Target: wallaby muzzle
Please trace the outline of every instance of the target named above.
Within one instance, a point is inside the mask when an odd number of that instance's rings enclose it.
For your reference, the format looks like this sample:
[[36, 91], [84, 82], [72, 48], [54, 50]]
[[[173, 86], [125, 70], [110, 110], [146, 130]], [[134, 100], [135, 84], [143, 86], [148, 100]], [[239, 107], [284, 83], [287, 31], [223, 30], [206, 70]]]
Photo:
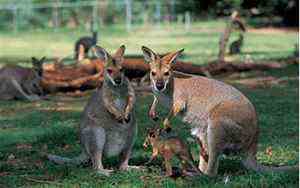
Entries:
[[121, 77], [117, 77], [119, 78], [114, 79], [114, 82], [118, 85], [120, 85], [122, 81]]
[[156, 84], [156, 88], [160, 91], [164, 89], [165, 85], [164, 81], [157, 81]]

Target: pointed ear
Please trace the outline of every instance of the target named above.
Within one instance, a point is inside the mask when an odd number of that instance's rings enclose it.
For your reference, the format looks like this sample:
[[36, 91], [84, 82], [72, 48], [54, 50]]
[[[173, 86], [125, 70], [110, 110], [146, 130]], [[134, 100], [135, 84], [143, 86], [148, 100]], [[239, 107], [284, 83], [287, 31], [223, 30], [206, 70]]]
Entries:
[[150, 62], [155, 61], [156, 57], [155, 51], [154, 53], [150, 48], [143, 46], [141, 48], [143, 52], [144, 58], [146, 62]]
[[46, 59], [45, 55], [44, 57], [43, 57], [40, 59], [40, 63], [43, 64]]
[[125, 51], [126, 47], [125, 49], [125, 45], [121, 45], [117, 51], [115, 52], [114, 56], [117, 57], [123, 58]]
[[33, 63], [37, 61], [39, 61], [34, 57], [31, 58], [32, 62]]
[[164, 56], [165, 57], [161, 58], [169, 64], [175, 63], [177, 58], [184, 50], [185, 49], [182, 49], [176, 52], [170, 53]]
[[103, 48], [99, 46], [94, 46], [92, 49], [93, 52], [96, 57], [106, 62], [107, 61], [109, 56], [110, 56], [107, 51]]

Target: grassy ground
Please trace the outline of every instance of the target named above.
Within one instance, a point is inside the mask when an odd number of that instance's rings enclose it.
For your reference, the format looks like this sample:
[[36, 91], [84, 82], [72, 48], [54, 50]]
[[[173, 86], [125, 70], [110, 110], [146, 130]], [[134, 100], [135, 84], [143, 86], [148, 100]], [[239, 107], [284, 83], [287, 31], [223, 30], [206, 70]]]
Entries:
[[[134, 27], [133, 31], [128, 33], [124, 30], [124, 26], [108, 26], [100, 29], [98, 44], [106, 48], [110, 51], [114, 50], [122, 44], [125, 44], [127, 48], [126, 54], [142, 54], [140, 49], [142, 45], [148, 46], [161, 53], [185, 48], [186, 60], [190, 60], [197, 64], [205, 63], [216, 58], [218, 51], [218, 43], [220, 35], [224, 27], [224, 20], [217, 20], [215, 21], [206, 21], [194, 23], [191, 27], [190, 31], [185, 32], [183, 25], [162, 25], [159, 27], [150, 25], [146, 26]], [[63, 29], [56, 32], [51, 30], [47, 31], [43, 30], [36, 30], [14, 33], [0, 32], [0, 44], [4, 44], [0, 48], [0, 63], [6, 63], [18, 61], [20, 62], [29, 61], [31, 56], [64, 57], [72, 55], [75, 41], [82, 35], [89, 35], [84, 30], [69, 30]], [[242, 54], [230, 58], [243, 60], [248, 53], [254, 59], [278, 58], [286, 57], [293, 53], [294, 45], [298, 40], [298, 36], [297, 32], [279, 31], [272, 29], [265, 30], [249, 30], [245, 36], [245, 43]], [[232, 36], [231, 41], [237, 39], [237, 32]]]
[[[294, 187], [298, 187], [298, 173], [264, 173], [260, 174], [245, 170], [240, 163], [240, 157], [222, 157], [218, 177], [210, 178], [203, 176], [192, 178], [182, 178], [174, 179], [163, 177], [162, 160], [158, 159], [146, 171], [116, 172], [110, 177], [99, 176], [88, 167], [80, 166], [59, 166], [49, 162], [43, 157], [43, 152], [59, 154], [65, 156], [77, 156], [80, 152], [80, 147], [78, 139], [78, 126], [83, 108], [89, 97], [73, 98], [62, 96], [52, 96], [51, 100], [31, 103], [18, 101], [10, 102], [0, 101], [0, 187], [141, 187]], [[259, 162], [268, 165], [292, 165], [298, 163], [299, 141], [298, 80], [291, 80], [286, 83], [274, 85], [270, 87], [249, 88], [242, 85], [236, 85], [254, 104], [258, 112], [261, 131], [257, 158]], [[160, 51], [174, 50], [182, 47], [186, 48], [187, 59], [192, 60], [196, 63], [203, 63], [207, 60], [215, 58], [217, 53], [218, 29], [222, 27], [222, 22], [205, 22], [196, 24], [189, 33], [183, 33], [180, 27], [174, 30], [162, 28], [156, 30], [150, 28], [137, 29], [135, 33], [129, 34], [122, 32], [118, 29], [103, 32], [101, 45], [110, 49], [114, 49], [122, 43], [127, 45], [131, 54], [140, 53], [140, 45], [144, 44]], [[34, 55], [39, 56], [46, 55], [50, 57], [57, 52], [58, 56], [64, 56], [71, 53], [73, 42], [82, 32], [69, 34], [65, 31], [56, 33], [49, 32], [33, 31], [33, 33], [22, 33], [17, 36], [13, 34], [0, 33], [0, 43], [7, 46], [0, 49], [0, 59], [4, 62], [17, 63]], [[245, 51], [258, 59], [285, 57], [291, 54], [293, 50], [293, 45], [297, 38], [297, 34], [278, 32], [268, 33], [252, 32], [247, 34]], [[143, 150], [142, 144], [145, 136], [145, 128], [154, 125], [147, 117], [148, 104], [152, 101], [147, 97], [139, 96], [137, 103], [137, 112], [139, 132], [134, 146], [131, 164], [141, 165], [149, 159], [151, 152]], [[298, 65], [291, 65], [284, 69], [259, 73], [266, 76], [283, 77], [298, 77]], [[190, 137], [188, 133], [188, 125], [183, 124], [177, 118], [173, 123], [175, 128], [183, 138]], [[192, 153], [197, 162], [199, 149], [195, 142], [190, 142]], [[114, 166], [118, 159], [110, 159], [104, 162], [110, 166]], [[255, 77], [256, 73], [243, 74], [243, 76]], [[244, 54], [233, 58], [244, 58]], [[164, 108], [160, 114], [166, 114]], [[229, 181], [225, 184], [226, 176]]]

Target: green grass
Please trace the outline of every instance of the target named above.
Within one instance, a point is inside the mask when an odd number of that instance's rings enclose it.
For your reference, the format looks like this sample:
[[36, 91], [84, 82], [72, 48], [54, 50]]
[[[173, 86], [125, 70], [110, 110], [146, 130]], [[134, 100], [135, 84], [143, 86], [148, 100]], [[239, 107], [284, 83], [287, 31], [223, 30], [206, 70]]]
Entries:
[[[32, 103], [18, 101], [12, 102], [0, 102], [0, 152], [0, 186], [16, 187], [20, 186], [31, 187], [144, 187], [150, 186], [155, 187], [224, 187], [224, 178], [229, 177], [229, 182], [225, 187], [298, 187], [298, 173], [265, 173], [259, 174], [255, 172], [245, 170], [241, 165], [239, 157], [222, 157], [218, 177], [210, 178], [203, 176], [192, 178], [179, 178], [175, 180], [170, 178], [162, 177], [162, 160], [158, 159], [147, 171], [116, 172], [110, 177], [98, 176], [91, 168], [84, 166], [59, 166], [48, 161], [43, 157], [42, 152], [59, 154], [65, 156], [77, 156], [80, 152], [80, 145], [78, 139], [78, 127], [83, 107], [87, 101], [87, 97], [82, 98], [54, 97], [50, 100]], [[260, 163], [267, 165], [292, 165], [298, 163], [298, 118], [298, 81], [291, 81], [287, 83], [267, 88], [250, 89], [244, 86], [238, 86], [250, 99], [254, 104], [257, 110], [261, 131], [257, 156]], [[134, 146], [131, 164], [141, 165], [149, 159], [151, 152], [143, 150], [142, 145], [145, 135], [145, 128], [152, 126], [147, 116], [147, 111], [151, 98], [139, 96], [137, 103], [137, 120], [139, 131], [137, 139]], [[288, 76], [298, 76], [298, 66], [292, 65], [281, 71], [268, 71], [263, 74], [277, 77]], [[188, 126], [181, 123], [178, 118], [172, 123], [183, 139], [189, 137]], [[197, 161], [199, 148], [195, 142], [190, 144], [194, 157]], [[117, 159], [109, 159], [104, 162], [113, 166], [117, 164]], [[272, 156], [267, 155], [265, 151], [268, 147], [272, 148]], [[12, 153], [15, 159], [7, 160]], [[41, 183], [36, 182], [31, 179], [46, 181]], [[162, 109], [162, 116], [166, 114], [166, 110]]]
[[[217, 20], [215, 21], [205, 21], [193, 23], [189, 32], [185, 32], [184, 25], [179, 24], [163, 25], [159, 27], [154, 25], [142, 26], [134, 26], [131, 33], [125, 32], [125, 25], [107, 26], [100, 29], [98, 44], [106, 48], [110, 51], [114, 50], [122, 44], [127, 46], [126, 54], [142, 54], [140, 49], [143, 44], [152, 48], [156, 51], [162, 53], [179, 49], [184, 48], [187, 55], [186, 60], [198, 64], [206, 63], [216, 58], [218, 51], [218, 42], [224, 27], [224, 20]], [[62, 29], [55, 32], [52, 30], [40, 30], [36, 29], [17, 33], [0, 31], [0, 43], [2, 44], [0, 48], [0, 62], [3, 63], [16, 62], [14, 61], [24, 62], [29, 61], [31, 56], [63, 57], [72, 56], [75, 41], [81, 36], [90, 34], [81, 29], [74, 30], [70, 29]], [[243, 60], [248, 53], [254, 59], [279, 58], [290, 56], [293, 53], [294, 45], [298, 40], [298, 34], [295, 32], [255, 32], [251, 31], [246, 33], [244, 46], [242, 54], [231, 57], [238, 60]], [[230, 41], [237, 39], [237, 33], [234, 33]]]
[[[75, 98], [56, 96], [51, 96], [51, 100], [31, 103], [19, 101], [0, 101], [0, 187], [131, 187], [254, 187], [298, 187], [299, 173], [260, 173], [244, 170], [239, 157], [222, 157], [220, 162], [219, 175], [215, 178], [209, 178], [204, 176], [174, 179], [163, 177], [162, 160], [158, 159], [145, 171], [116, 172], [110, 177], [98, 176], [90, 167], [82, 166], [59, 166], [48, 161], [43, 157], [43, 153], [53, 153], [69, 157], [79, 155], [80, 149], [78, 130], [82, 111], [89, 97]], [[261, 131], [258, 148], [258, 162], [267, 165], [292, 165], [298, 163], [299, 142], [299, 113], [298, 109], [299, 101], [299, 93], [298, 80], [293, 80], [282, 84], [267, 87], [252, 89], [242, 85], [236, 85], [254, 104], [258, 114]], [[128, 54], [141, 54], [140, 45], [146, 45], [161, 53], [182, 48], [186, 49], [186, 59], [200, 64], [216, 58], [219, 32], [224, 25], [221, 20], [216, 21], [200, 22], [193, 25], [192, 30], [186, 34], [181, 27], [172, 25], [168, 26], [135, 28], [134, 33], [127, 33], [118, 27], [112, 28], [105, 28], [100, 35], [100, 44], [110, 50], [114, 50], [122, 43], [127, 45]], [[81, 31], [62, 30], [57, 32], [36, 30], [17, 34], [0, 32], [0, 45], [0, 57], [1, 63], [17, 63], [29, 61], [30, 56], [46, 56], [51, 57], [58, 56], [63, 57], [72, 53], [73, 42], [85, 32]], [[244, 54], [232, 57], [238, 59], [243, 59], [246, 54], [250, 54], [255, 59], [266, 59], [288, 57], [293, 51], [294, 43], [297, 38], [297, 33], [290, 33], [276, 32], [268, 34], [264, 33], [251, 32], [247, 33], [244, 50]], [[139, 131], [133, 150], [131, 165], [143, 165], [149, 158], [151, 154], [150, 150], [145, 151], [142, 146], [145, 135], [145, 129], [154, 124], [146, 117], [151, 98], [139, 95], [137, 102], [137, 120]], [[298, 77], [298, 65], [291, 65], [284, 69], [264, 72], [265, 76], [284, 77]], [[182, 138], [190, 137], [188, 125], [183, 124], [179, 118], [172, 123]], [[190, 145], [193, 155], [197, 163], [199, 147], [193, 141]], [[117, 159], [107, 159], [104, 163], [113, 166], [117, 165]], [[272, 147], [272, 155], [265, 154], [268, 147]], [[160, 107], [162, 116], [166, 114], [166, 109]], [[225, 185], [224, 180], [228, 176], [230, 181]], [[257, 73], [246, 73], [255, 78]]]

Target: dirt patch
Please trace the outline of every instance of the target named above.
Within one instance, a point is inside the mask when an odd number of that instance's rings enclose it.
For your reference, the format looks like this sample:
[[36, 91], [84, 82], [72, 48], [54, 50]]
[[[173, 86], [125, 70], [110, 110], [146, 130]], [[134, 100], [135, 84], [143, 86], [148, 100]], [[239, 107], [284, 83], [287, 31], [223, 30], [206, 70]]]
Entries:
[[298, 28], [277, 28], [271, 27], [268, 27], [264, 28], [249, 28], [247, 31], [251, 33], [265, 34], [269, 34], [284, 33], [297, 33], [299, 32]]

